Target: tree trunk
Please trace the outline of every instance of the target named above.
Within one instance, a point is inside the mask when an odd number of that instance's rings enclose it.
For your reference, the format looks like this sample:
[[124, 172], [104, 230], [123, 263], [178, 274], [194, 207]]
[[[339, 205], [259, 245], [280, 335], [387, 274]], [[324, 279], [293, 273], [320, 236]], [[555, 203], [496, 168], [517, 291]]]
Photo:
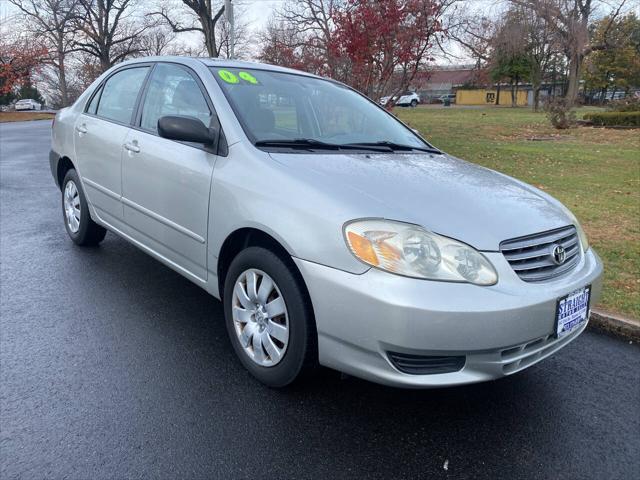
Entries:
[[511, 82], [511, 107], [513, 108], [515, 105], [515, 99], [514, 84], [514, 80], [512, 77], [510, 84]]
[[[200, 21], [203, 28], [203, 32], [205, 39], [205, 45], [207, 49], [208, 55], [211, 57], [218, 57], [219, 53], [215, 37], [215, 26], [210, 18], [207, 17], [203, 18], [201, 17]], [[205, 15], [207, 11], [205, 8]]]
[[533, 108], [534, 112], [538, 112], [539, 108], [540, 94], [540, 90], [541, 88], [539, 84], [535, 85], [533, 85]]
[[576, 103], [578, 96], [582, 59], [582, 55], [576, 52], [570, 56], [568, 70], [569, 68], [568, 84], [565, 98], [572, 106]]
[[61, 106], [64, 107], [68, 106], [69, 102], [67, 80], [66, 82], [65, 61], [65, 54], [62, 45], [61, 40], [58, 44], [58, 60], [57, 64], [58, 74], [58, 79], [60, 95]]
[[497, 91], [495, 105], [499, 105], [500, 103], [500, 91], [501, 91], [500, 87], [500, 83], [498, 83], [497, 86]]
[[101, 55], [100, 60], [101, 72], [103, 73], [107, 71], [112, 66], [109, 57], [104, 55]]
[[110, 49], [109, 45], [104, 42], [100, 42], [98, 47], [100, 54], [98, 57], [100, 64], [101, 73], [103, 73], [109, 69], [112, 65], [110, 54]]

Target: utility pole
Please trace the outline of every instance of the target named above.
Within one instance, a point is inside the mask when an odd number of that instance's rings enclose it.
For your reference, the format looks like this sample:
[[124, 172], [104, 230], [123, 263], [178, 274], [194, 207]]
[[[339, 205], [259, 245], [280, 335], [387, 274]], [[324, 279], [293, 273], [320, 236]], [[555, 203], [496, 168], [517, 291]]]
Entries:
[[233, 8], [232, 0], [225, 0], [225, 15], [227, 20], [229, 24], [229, 55], [232, 60], [234, 58], [235, 40], [235, 22]]

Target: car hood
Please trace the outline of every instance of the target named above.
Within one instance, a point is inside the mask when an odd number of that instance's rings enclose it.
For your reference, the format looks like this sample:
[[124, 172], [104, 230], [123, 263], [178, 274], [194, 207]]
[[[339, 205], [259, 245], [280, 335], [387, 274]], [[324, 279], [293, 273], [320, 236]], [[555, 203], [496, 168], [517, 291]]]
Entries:
[[389, 153], [385, 154], [348, 154], [272, 153], [271, 157], [289, 169], [294, 169], [298, 178], [305, 177], [310, 186], [327, 195], [345, 200], [344, 211], [359, 217], [379, 217], [418, 224], [431, 231], [460, 240], [484, 251], [497, 251], [501, 241], [565, 226], [572, 223], [571, 216], [559, 202], [540, 190], [505, 175], [447, 155]]

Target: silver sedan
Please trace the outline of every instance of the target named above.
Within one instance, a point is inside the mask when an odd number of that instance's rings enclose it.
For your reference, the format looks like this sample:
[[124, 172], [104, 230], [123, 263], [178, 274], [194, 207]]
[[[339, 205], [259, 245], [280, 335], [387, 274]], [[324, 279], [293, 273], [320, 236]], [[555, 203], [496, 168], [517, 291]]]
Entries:
[[321, 365], [384, 384], [419, 388], [478, 382], [513, 374], [547, 357], [580, 335], [601, 289], [602, 265], [572, 213], [548, 194], [512, 178], [453, 157], [439, 150], [370, 100], [341, 83], [296, 71], [263, 64], [211, 59], [151, 57], [118, 64], [96, 80], [72, 106], [57, 113], [54, 124], [50, 160], [52, 174], [61, 191], [64, 226], [76, 245], [97, 245], [111, 230], [223, 301], [227, 331], [240, 361], [258, 379], [269, 386], [282, 387]]

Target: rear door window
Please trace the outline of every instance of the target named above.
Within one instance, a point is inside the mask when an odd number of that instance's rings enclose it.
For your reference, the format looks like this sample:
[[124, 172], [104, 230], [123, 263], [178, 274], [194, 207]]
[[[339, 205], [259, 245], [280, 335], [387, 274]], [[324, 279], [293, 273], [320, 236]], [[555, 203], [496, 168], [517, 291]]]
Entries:
[[99, 101], [96, 114], [100, 117], [122, 123], [128, 124], [131, 122], [138, 95], [143, 84], [149, 69], [148, 65], [143, 67], [129, 68], [116, 73], [108, 79], [104, 85]]

